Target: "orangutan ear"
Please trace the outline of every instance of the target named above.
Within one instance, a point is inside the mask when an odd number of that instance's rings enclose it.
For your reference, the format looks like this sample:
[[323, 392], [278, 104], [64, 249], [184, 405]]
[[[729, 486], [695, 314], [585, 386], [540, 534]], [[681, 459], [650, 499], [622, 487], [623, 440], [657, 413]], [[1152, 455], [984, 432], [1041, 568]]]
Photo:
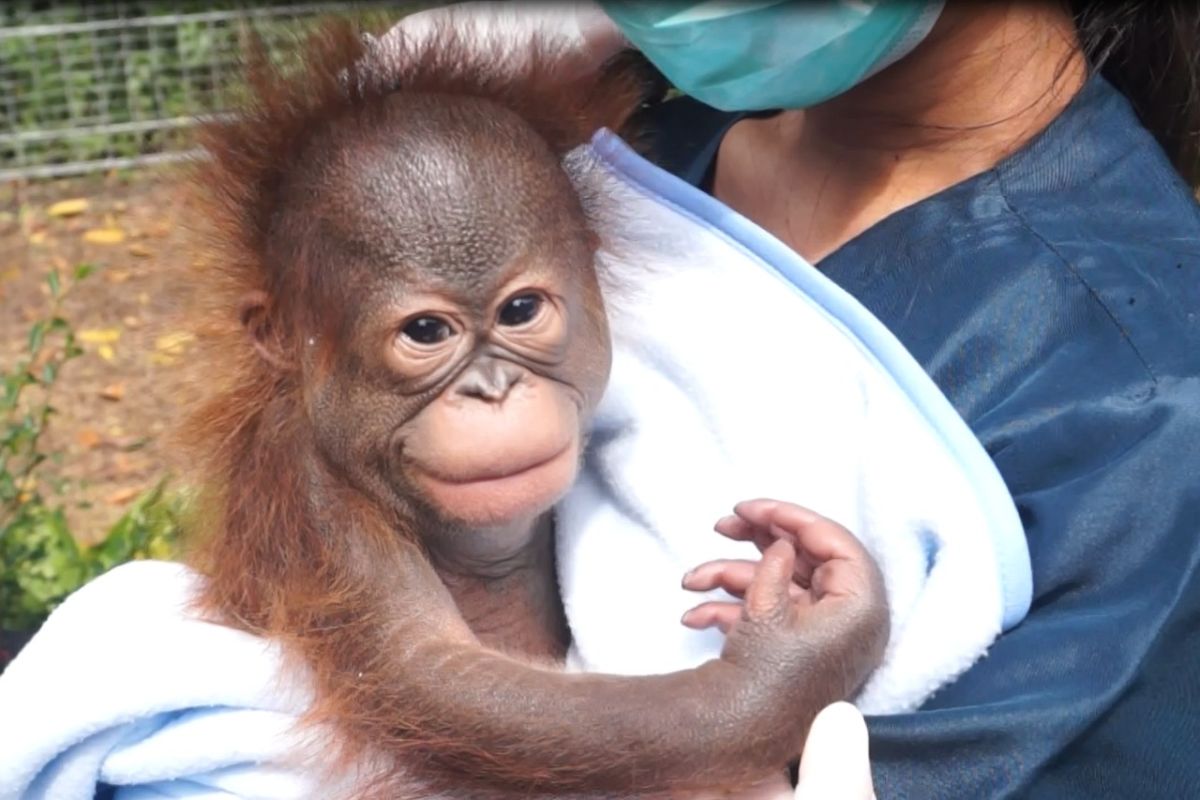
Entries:
[[256, 290], [246, 294], [239, 305], [239, 321], [250, 338], [255, 350], [263, 360], [280, 370], [288, 370], [292, 368], [291, 360], [287, 358], [278, 333], [272, 325], [269, 313], [269, 298], [266, 292]]

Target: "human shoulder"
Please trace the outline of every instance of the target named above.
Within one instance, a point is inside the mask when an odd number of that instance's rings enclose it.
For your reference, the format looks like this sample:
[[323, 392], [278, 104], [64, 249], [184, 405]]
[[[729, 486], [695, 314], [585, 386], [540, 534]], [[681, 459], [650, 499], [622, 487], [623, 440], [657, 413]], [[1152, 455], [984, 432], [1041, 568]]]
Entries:
[[1085, 292], [1089, 302], [1096, 304], [1153, 381], [1169, 376], [1194, 374], [1200, 367], [1200, 205], [1149, 132], [1142, 127], [1126, 100], [1102, 79], [1093, 77], [1073, 107], [1021, 156], [1001, 164], [995, 171], [996, 184], [1016, 221]]

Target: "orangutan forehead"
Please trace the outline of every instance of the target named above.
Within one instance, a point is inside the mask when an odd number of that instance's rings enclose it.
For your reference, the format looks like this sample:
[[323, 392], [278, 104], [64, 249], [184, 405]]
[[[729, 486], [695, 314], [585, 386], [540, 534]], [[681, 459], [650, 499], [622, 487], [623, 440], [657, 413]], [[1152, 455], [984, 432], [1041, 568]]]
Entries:
[[584, 225], [579, 203], [556, 157], [527, 125], [506, 109], [484, 100], [424, 96], [399, 99], [373, 111], [342, 119], [315, 135], [292, 177], [292, 196], [304, 198], [278, 233], [290, 241], [307, 240], [305, 251], [335, 254], [405, 274], [433, 271], [446, 280], [472, 284], [522, 255], [563, 250], [568, 240], [580, 238]]
[[512, 112], [490, 101], [475, 98], [395, 95], [379, 106], [360, 110], [329, 125], [315, 136], [298, 164], [302, 175], [325, 186], [352, 206], [348, 210], [365, 219], [403, 209], [455, 216], [466, 204], [512, 222], [524, 214], [544, 211], [537, 206], [554, 201], [569, 186], [557, 158], [542, 139]]

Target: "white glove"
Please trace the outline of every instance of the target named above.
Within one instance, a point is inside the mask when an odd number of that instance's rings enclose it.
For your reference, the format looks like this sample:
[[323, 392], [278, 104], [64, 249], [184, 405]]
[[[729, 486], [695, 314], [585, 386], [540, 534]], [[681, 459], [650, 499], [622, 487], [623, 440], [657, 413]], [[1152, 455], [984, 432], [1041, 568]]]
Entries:
[[875, 796], [871, 778], [868, 747], [868, 732], [862, 714], [850, 703], [838, 702], [823, 709], [813, 722], [800, 762], [798, 784], [794, 796], [794, 800], [874, 800]]
[[417, 47], [441, 30], [448, 28], [477, 47], [493, 51], [498, 65], [519, 70], [523, 65], [522, 56], [530, 52], [526, 45], [536, 37], [582, 69], [595, 69], [628, 44], [618, 29], [596, 3], [583, 0], [568, 2], [526, 2], [476, 1], [428, 9], [407, 16], [379, 38], [368, 38], [368, 49], [378, 54], [385, 53], [403, 39]]

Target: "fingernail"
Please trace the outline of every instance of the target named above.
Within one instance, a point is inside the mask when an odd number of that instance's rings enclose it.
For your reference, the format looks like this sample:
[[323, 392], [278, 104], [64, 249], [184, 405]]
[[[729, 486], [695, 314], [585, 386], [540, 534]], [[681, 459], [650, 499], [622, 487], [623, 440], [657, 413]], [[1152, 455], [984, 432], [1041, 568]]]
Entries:
[[688, 588], [688, 584], [694, 577], [695, 573], [695, 569], [690, 570], [683, 575], [681, 580], [681, 584], [683, 588]]
[[687, 611], [681, 616], [680, 621], [684, 626], [690, 626], [690, 618], [692, 617], [694, 609], [692, 609]]
[[736, 522], [739, 518], [735, 515], [727, 515], [722, 517], [716, 522], [714, 527], [716, 527]]

